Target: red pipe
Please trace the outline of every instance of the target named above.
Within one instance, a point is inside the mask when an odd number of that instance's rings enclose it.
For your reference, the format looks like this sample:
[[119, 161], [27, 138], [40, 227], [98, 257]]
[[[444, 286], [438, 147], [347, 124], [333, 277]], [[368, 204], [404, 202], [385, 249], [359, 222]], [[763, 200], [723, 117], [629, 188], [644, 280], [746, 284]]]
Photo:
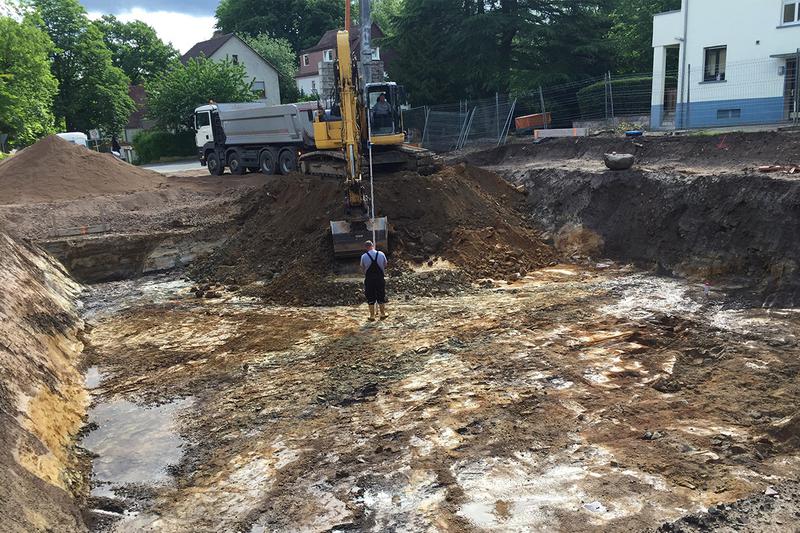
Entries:
[[349, 32], [350, 31], [351, 23], [351, 0], [345, 0], [346, 3], [345, 8], [345, 31]]

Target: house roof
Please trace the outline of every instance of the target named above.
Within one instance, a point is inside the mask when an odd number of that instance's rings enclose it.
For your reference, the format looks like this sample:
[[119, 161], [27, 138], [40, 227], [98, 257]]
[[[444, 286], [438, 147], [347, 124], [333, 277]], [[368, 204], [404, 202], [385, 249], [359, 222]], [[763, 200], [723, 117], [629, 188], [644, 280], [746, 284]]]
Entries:
[[181, 61], [185, 64], [190, 59], [203, 55], [207, 58], [209, 58], [231, 39], [235, 39], [253, 52], [257, 56], [274, 70], [278, 72], [277, 68], [268, 60], [262, 56], [259, 52], [254, 49], [245, 41], [233, 33], [218, 36], [208, 40], [197, 43], [181, 57]]
[[[310, 48], [301, 51], [301, 55], [321, 50], [336, 48], [336, 37], [339, 30], [335, 29], [326, 31], [316, 45]], [[351, 49], [356, 49], [360, 44], [361, 30], [360, 25], [352, 25], [350, 31], [350, 39]], [[384, 36], [380, 28], [373, 22], [371, 26], [371, 33], [372, 37], [378, 39]]]
[[127, 129], [139, 129], [144, 127], [144, 123], [146, 111], [146, 99], [145, 90], [143, 85], [130, 85], [128, 93], [135, 105], [135, 111], [131, 114], [125, 127]]
[[236, 34], [230, 33], [219, 36], [216, 36], [211, 39], [197, 43], [181, 57], [181, 61], [185, 63], [190, 59], [198, 57], [202, 55], [209, 58], [226, 43], [232, 38], [235, 37]]

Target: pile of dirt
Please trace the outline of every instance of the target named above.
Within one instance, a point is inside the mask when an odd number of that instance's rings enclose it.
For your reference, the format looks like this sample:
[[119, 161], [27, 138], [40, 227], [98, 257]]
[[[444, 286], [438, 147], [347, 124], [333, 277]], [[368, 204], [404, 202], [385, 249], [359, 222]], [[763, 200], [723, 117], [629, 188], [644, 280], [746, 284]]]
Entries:
[[133, 166], [109, 154], [99, 153], [66, 141], [52, 134], [0, 163], [0, 204], [38, 203], [155, 189], [166, 182], [160, 174]]
[[[428, 295], [448, 294], [480, 278], [513, 279], [553, 261], [555, 255], [520, 213], [525, 204], [525, 196], [494, 173], [459, 164], [429, 176], [401, 173], [378, 177], [375, 182], [376, 200], [379, 214], [387, 216], [390, 224], [389, 240], [393, 279], [389, 284], [389, 291]], [[275, 178], [250, 199], [238, 232], [224, 245], [194, 268], [194, 276], [241, 284], [256, 281], [265, 282], [258, 295], [277, 303], [340, 304], [357, 302], [360, 298], [359, 284], [337, 282], [331, 276], [344, 265], [334, 262], [329, 220], [344, 218], [343, 199], [339, 181], [293, 175]], [[453, 270], [413, 274], [418, 267], [440, 259], [454, 266]]]

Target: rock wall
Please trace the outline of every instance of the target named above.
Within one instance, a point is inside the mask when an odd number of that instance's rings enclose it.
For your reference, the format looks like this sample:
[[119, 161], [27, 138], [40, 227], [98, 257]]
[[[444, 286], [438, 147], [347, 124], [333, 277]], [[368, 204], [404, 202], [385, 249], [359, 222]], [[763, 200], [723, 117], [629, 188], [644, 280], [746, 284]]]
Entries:
[[512, 173], [507, 177], [515, 183], [524, 184], [529, 193], [528, 205], [535, 221], [552, 231], [554, 235], [562, 234], [565, 226], [581, 227], [597, 234], [604, 245], [599, 253], [606, 257], [643, 264], [690, 278], [715, 282], [730, 281], [755, 289], [765, 304], [797, 305], [796, 296], [800, 281], [800, 180], [772, 176], [747, 174], [718, 176], [683, 176], [637, 170], [595, 173], [557, 169], [529, 169]]
[[81, 287], [70, 279], [61, 266], [40, 250], [15, 241], [0, 232], [0, 523], [4, 532], [58, 531], [67, 532], [86, 530], [74, 497], [85, 481], [77, 474], [78, 456], [72, 444], [74, 435], [80, 430], [87, 402], [82, 375], [76, 366], [84, 345], [79, 338], [83, 325], [76, 308], [76, 299]]

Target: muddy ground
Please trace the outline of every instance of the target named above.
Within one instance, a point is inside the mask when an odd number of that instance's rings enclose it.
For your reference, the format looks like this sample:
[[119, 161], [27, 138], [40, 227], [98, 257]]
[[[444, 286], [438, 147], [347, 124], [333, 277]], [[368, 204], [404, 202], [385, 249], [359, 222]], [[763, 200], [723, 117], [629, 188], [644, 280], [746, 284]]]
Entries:
[[[379, 197], [393, 224], [390, 319], [376, 324], [365, 321], [357, 273], [330, 262], [325, 220], [338, 203], [336, 184], [291, 177], [175, 177], [153, 190], [60, 203], [0, 206], [2, 229], [58, 249], [68, 268], [91, 279], [125, 279], [91, 286], [74, 307], [82, 309], [85, 387], [92, 400], [77, 442], [89, 455], [70, 444], [70, 465], [50, 474], [42, 461], [21, 462], [32, 488], [14, 501], [33, 501], [39, 483], [43, 507], [52, 498], [61, 517], [34, 522], [41, 529], [112, 531], [706, 531], [795, 531], [798, 523], [800, 319], [791, 296], [795, 277], [797, 180], [790, 174], [763, 176], [752, 169], [762, 164], [792, 164], [798, 137], [781, 133], [690, 138], [557, 140], [455, 155], [443, 173], [417, 181], [402, 175], [378, 179]], [[598, 163], [604, 151], [635, 149], [639, 166], [628, 173], [609, 174]], [[101, 236], [52, 238], [61, 227], [107, 224]], [[84, 406], [77, 389], [67, 424], [41, 425], [69, 435]], [[192, 262], [193, 268], [142, 278], [143, 273]], [[0, 518], [14, 515], [10, 507], [0, 505]], [[91, 469], [91, 493], [83, 484]], [[24, 515], [15, 526], [34, 523]]]
[[389, 321], [368, 325], [357, 307], [267, 307], [229, 295], [213, 301], [195, 299], [187, 282], [154, 280], [139, 288], [136, 300], [125, 300], [131, 286], [94, 288], [101, 300], [87, 303], [92, 330], [88, 338], [97, 431], [94, 445], [109, 452], [103, 472], [131, 471], [131, 454], [112, 450], [115, 438], [136, 449], [136, 439], [113, 432], [115, 416], [159, 423], [155, 434], [142, 430], [140, 438], [152, 444], [147, 455], [170, 474], [153, 485], [148, 465], [122, 483], [112, 478], [96, 479], [95, 499], [89, 505], [115, 531], [461, 531], [500, 530], [621, 531], [644, 530], [722, 502], [731, 502], [797, 477], [800, 465], [797, 419], [800, 319], [795, 311], [725, 310], [723, 294], [713, 292], [706, 298], [701, 287], [603, 264], [601, 268], [553, 267], [465, 296], [418, 300], [393, 306]]

